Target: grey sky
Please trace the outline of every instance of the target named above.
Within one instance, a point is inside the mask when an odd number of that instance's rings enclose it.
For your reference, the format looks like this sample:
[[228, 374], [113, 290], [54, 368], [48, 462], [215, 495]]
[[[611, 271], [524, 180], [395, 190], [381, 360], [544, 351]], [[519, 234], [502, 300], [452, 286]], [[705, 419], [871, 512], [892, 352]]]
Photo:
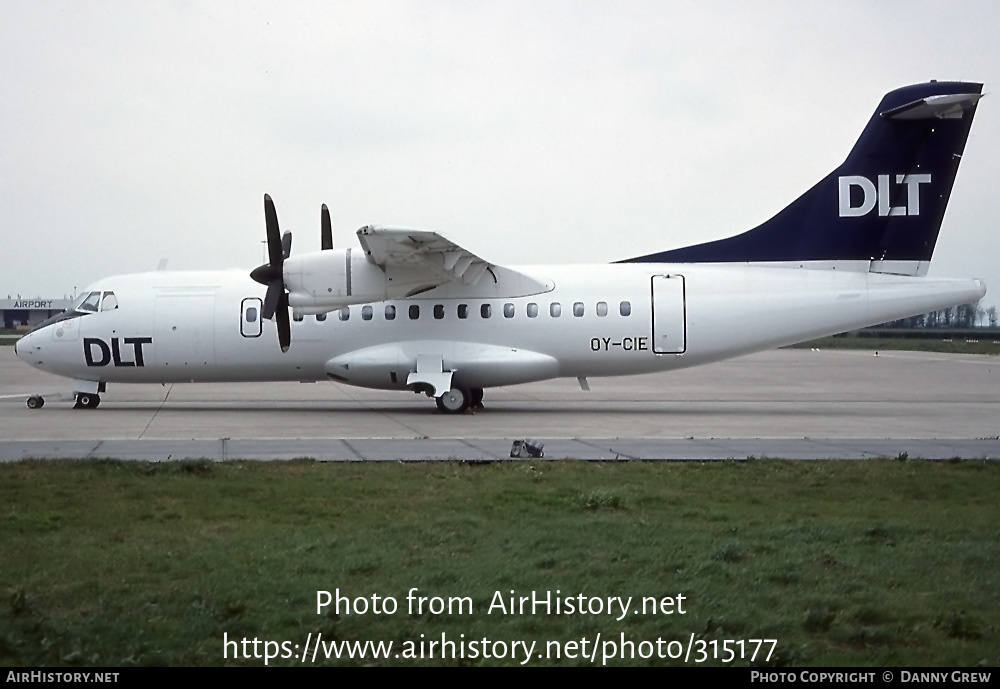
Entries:
[[[293, 252], [319, 249], [319, 204], [330, 204], [338, 246], [357, 246], [353, 231], [367, 222], [437, 230], [496, 263], [603, 262], [735, 234], [770, 217], [842, 161], [885, 91], [934, 78], [985, 82], [988, 94], [998, 81], [1000, 6], [990, 2], [770, 3], [546, 2], [59, 2], [6, 0], [0, 31], [0, 207], [3, 211], [0, 291], [58, 297], [105, 275], [154, 269], [165, 256], [171, 269], [256, 266], [261, 260], [264, 192], [275, 199], [282, 228], [295, 233]], [[1000, 202], [993, 189], [1000, 132], [1000, 102], [987, 96], [979, 109], [930, 274], [984, 277], [992, 288], [985, 303], [1000, 304], [1000, 245], [995, 232]]]

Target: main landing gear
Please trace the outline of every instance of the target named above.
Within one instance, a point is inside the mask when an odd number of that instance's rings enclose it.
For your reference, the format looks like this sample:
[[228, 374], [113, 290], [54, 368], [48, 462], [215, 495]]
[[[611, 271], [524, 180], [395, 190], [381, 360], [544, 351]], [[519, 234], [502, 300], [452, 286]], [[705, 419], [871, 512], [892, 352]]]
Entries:
[[451, 389], [440, 397], [436, 398], [436, 403], [438, 408], [442, 413], [453, 414], [462, 413], [470, 409], [476, 410], [484, 408], [482, 403], [484, 392], [483, 388], [467, 388], [459, 386]]
[[74, 409], [96, 409], [100, 403], [100, 396], [96, 393], [76, 393], [76, 401], [74, 405]]
[[[100, 396], [96, 393], [76, 393], [75, 400], [74, 409], [96, 409], [100, 403]], [[43, 407], [45, 403], [44, 398], [40, 395], [33, 395], [27, 398], [26, 404], [29, 409], [39, 409]]]

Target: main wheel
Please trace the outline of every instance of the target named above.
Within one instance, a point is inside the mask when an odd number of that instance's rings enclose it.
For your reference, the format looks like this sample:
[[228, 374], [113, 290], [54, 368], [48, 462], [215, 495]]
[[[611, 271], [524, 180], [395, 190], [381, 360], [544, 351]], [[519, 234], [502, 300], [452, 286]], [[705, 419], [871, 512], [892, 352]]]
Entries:
[[76, 401], [74, 408], [96, 409], [100, 403], [100, 398], [98, 394], [84, 393], [79, 393], [76, 397]]
[[439, 410], [444, 413], [454, 414], [461, 413], [467, 410], [470, 404], [471, 398], [470, 392], [466, 388], [457, 387], [451, 389], [440, 397], [436, 398], [436, 403]]
[[483, 388], [472, 388], [471, 391], [470, 408], [475, 409], [483, 409], [484, 407], [483, 402], [484, 392]]
[[30, 409], [38, 409], [44, 407], [44, 401], [43, 397], [35, 395], [36, 396], [30, 396], [27, 400], [27, 407]]

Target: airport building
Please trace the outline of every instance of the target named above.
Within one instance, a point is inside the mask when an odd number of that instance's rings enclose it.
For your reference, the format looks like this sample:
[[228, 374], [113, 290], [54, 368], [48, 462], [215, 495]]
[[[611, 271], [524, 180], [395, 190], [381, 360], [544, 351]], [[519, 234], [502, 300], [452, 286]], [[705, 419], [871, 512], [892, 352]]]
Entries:
[[51, 299], [39, 297], [26, 298], [19, 296], [7, 295], [7, 298], [0, 298], [0, 317], [2, 317], [2, 327], [8, 329], [27, 329], [40, 323], [48, 318], [57, 314], [68, 308], [72, 303], [73, 299], [65, 298]]

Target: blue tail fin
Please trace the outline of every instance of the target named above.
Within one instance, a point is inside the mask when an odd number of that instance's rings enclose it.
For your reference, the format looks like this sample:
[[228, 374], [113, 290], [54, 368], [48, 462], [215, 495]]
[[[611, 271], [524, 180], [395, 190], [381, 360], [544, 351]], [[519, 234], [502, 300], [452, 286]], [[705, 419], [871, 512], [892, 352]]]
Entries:
[[629, 259], [623, 262], [686, 263], [749, 262], [829, 262], [858, 270], [923, 275], [932, 254], [982, 90], [982, 84], [955, 82], [931, 82], [899, 88], [885, 95], [845, 162], [771, 219], [745, 233], [725, 239]]

